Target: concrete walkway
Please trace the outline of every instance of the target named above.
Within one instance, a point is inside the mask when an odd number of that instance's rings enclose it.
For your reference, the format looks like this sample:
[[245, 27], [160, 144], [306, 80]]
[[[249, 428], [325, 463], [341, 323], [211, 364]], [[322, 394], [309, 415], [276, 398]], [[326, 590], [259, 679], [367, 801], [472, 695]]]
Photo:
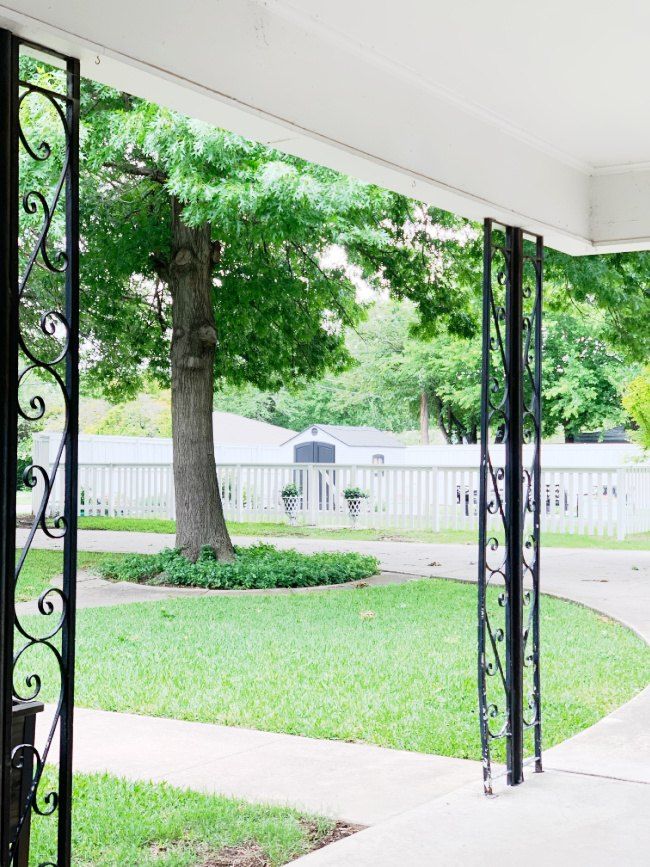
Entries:
[[[106, 772], [135, 780], [164, 781], [182, 788], [243, 798], [253, 802], [286, 805], [362, 825], [381, 823], [481, 777], [479, 762], [387, 749], [370, 745], [330, 741], [231, 727], [77, 708], [75, 714], [74, 767], [80, 772]], [[48, 724], [48, 715], [44, 714], [39, 727]]]
[[[650, 635], [650, 551], [544, 548], [541, 557], [543, 591], [582, 603], [601, 611], [646, 635]], [[332, 539], [233, 537], [236, 544], [249, 545], [260, 541], [269, 542], [280, 548], [293, 548], [308, 553], [318, 551], [354, 551], [371, 554], [378, 558], [382, 570], [416, 577], [427, 576], [476, 581], [476, 546], [467, 544], [439, 544], [404, 542], [349, 541]], [[79, 550], [91, 551], [152, 553], [174, 545], [174, 536], [165, 534], [81, 530], [78, 535]], [[38, 532], [34, 542], [34, 547], [57, 548], [62, 544]], [[28, 531], [17, 530], [17, 544], [23, 544]], [[145, 588], [149, 591], [164, 593], [166, 589]]]
[[[88, 569], [79, 570], [77, 577], [77, 609], [105, 607], [143, 602], [154, 602], [177, 597], [218, 596], [288, 595], [352, 589], [360, 585], [380, 586], [403, 583], [414, 580], [415, 576], [410, 574], [383, 572], [365, 579], [336, 585], [290, 588], [216, 590], [167, 586], [155, 586], [125, 582], [119, 582], [103, 579]], [[16, 603], [16, 610], [19, 615], [38, 614], [38, 599]], [[52, 581], [53, 586], [61, 587], [62, 583], [60, 576]], [[60, 606], [60, 600], [54, 598], [50, 600], [57, 610]]]
[[[586, 731], [544, 753], [545, 774], [528, 773], [525, 785], [510, 790], [501, 782], [494, 798], [483, 797], [476, 763], [356, 745], [80, 709], [75, 745], [79, 770], [103, 769], [145, 778], [166, 779], [178, 785], [238, 795], [253, 800], [287, 804], [372, 826], [294, 862], [309, 867], [428, 867], [432, 864], [472, 866], [492, 861], [505, 865], [603, 865], [647, 865], [650, 849], [650, 687], [632, 701]], [[542, 590], [593, 607], [625, 623], [650, 642], [650, 552], [544, 549], [542, 556]], [[401, 573], [402, 577], [427, 575], [475, 581], [476, 557], [474, 546], [384, 542], [293, 539], [270, 539], [275, 545], [303, 550], [355, 550], [376, 554], [383, 569]], [[174, 543], [170, 536], [81, 531], [80, 548], [88, 550], [156, 550]]]

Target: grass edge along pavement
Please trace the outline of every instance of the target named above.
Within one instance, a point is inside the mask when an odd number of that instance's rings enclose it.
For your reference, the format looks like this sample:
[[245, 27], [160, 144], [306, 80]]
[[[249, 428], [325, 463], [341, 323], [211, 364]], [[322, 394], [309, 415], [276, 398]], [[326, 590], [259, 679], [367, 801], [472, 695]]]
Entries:
[[[228, 522], [228, 529], [233, 536], [316, 538], [321, 539], [335, 539], [355, 541], [391, 541], [420, 542], [436, 544], [477, 544], [477, 533], [469, 530], [449, 530], [437, 532], [426, 530], [358, 529], [344, 528], [320, 528], [303, 525], [292, 526], [288, 524], [265, 522]], [[616, 550], [650, 550], [650, 532], [633, 535], [621, 542], [611, 537], [543, 532], [541, 542], [544, 547], [585, 548]], [[79, 530], [111, 530], [125, 532], [164, 533], [175, 534], [175, 522], [167, 519], [82, 516], [79, 520]]]
[[[289, 808], [250, 803], [243, 800], [179, 789], [164, 783], [133, 782], [106, 774], [75, 774], [73, 794], [73, 863], [78, 867], [199, 867], [206, 864], [226, 864], [249, 852], [257, 858], [249, 862], [270, 867], [278, 867], [326, 843], [340, 831], [349, 833], [358, 829], [350, 827], [340, 829], [333, 821], [305, 814]], [[49, 863], [53, 855], [56, 815], [42, 817], [36, 814], [32, 820], [32, 837], [30, 863]], [[42, 785], [43, 793], [56, 788], [53, 769], [48, 766]]]
[[[36, 598], [51, 584], [53, 579], [60, 575], [63, 569], [63, 556], [61, 551], [41, 549], [31, 547], [22, 569], [16, 588], [16, 602], [21, 602]], [[96, 568], [107, 555], [100, 552], [89, 552], [79, 551], [77, 555], [77, 565], [79, 570]], [[16, 559], [21, 555], [19, 550]]]
[[[424, 579], [397, 585], [361, 588], [342, 593], [236, 596], [204, 596], [82, 610], [78, 614], [77, 701], [80, 706], [355, 742], [462, 758], [479, 758], [475, 665], [475, 586], [441, 579]], [[638, 693], [650, 681], [650, 648], [631, 630], [588, 608], [544, 595], [542, 602], [542, 663], [544, 674], [544, 740], [546, 748], [588, 727]], [[52, 661], [45, 657], [37, 664], [46, 686]]]

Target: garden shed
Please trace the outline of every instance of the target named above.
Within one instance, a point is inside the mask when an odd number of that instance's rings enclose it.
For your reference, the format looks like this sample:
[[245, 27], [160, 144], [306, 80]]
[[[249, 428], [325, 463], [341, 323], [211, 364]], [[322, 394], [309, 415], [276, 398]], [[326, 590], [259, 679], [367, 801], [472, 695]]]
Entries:
[[292, 455], [287, 454], [287, 459], [299, 463], [383, 464], [403, 463], [402, 453], [406, 446], [392, 434], [373, 427], [337, 425], [312, 425], [283, 443], [283, 449]]

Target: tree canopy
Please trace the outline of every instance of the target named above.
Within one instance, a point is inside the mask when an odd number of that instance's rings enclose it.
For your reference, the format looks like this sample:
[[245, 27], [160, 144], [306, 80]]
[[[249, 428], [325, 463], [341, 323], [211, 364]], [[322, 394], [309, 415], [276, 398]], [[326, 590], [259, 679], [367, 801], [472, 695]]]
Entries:
[[[356, 291], [360, 282], [414, 302], [418, 317], [411, 325], [427, 336], [439, 334], [443, 324], [451, 334], [469, 337], [479, 330], [473, 302], [481, 287], [482, 241], [479, 227], [441, 211], [423, 207], [406, 198], [344, 176], [89, 81], [82, 82], [82, 321], [85, 383], [117, 399], [138, 393], [144, 377], [153, 375], [165, 386], [169, 381], [170, 306], [168, 282], [172, 196], [182, 203], [182, 219], [191, 225], [210, 224], [214, 247], [213, 297], [218, 334], [214, 372], [221, 382], [276, 390], [292, 381], [342, 370], [351, 360], [342, 338], [344, 328], [355, 327], [364, 316]], [[644, 360], [650, 352], [650, 254], [641, 253], [575, 258], [546, 251], [546, 308], [569, 310], [575, 302], [595, 305], [604, 312], [602, 335], [625, 357]], [[34, 130], [34, 140], [46, 139], [57, 122], [46, 102], [25, 101], [26, 127]], [[59, 164], [24, 160], [25, 187], [43, 188], [52, 183]], [[52, 71], [27, 58], [31, 76], [47, 86]], [[38, 225], [39, 214], [22, 222], [26, 231]], [[47, 291], [47, 275], [39, 274], [41, 291]]]
[[[382, 375], [374, 381], [372, 406], [388, 405], [385, 394], [431, 395], [435, 409], [446, 408], [448, 437], [476, 438], [478, 303], [481, 285], [482, 248], [480, 227], [435, 209], [89, 81], [82, 82], [81, 149], [81, 350], [84, 386], [119, 400], [135, 396], [147, 380], [170, 386], [179, 536], [196, 557], [204, 537], [216, 551], [227, 538], [213, 465], [211, 414], [214, 386], [250, 386], [269, 391], [343, 373], [354, 361], [345, 336], [361, 328], [367, 310], [359, 289], [411, 303], [412, 316], [399, 333], [385, 320], [374, 366]], [[600, 338], [629, 359], [646, 358], [650, 341], [646, 324], [650, 310], [650, 255], [642, 253], [573, 260], [549, 251], [546, 268], [548, 309], [560, 312], [569, 324], [573, 304], [603, 311]], [[61, 169], [60, 158], [45, 145], [59, 123], [52, 106], [35, 91], [20, 105], [23, 131], [43, 158], [21, 160], [21, 180], [25, 197], [21, 225], [23, 253], [39, 233], [45, 205], [32, 190], [51, 190]], [[39, 310], [55, 308], [56, 279], [44, 269], [36, 269], [23, 305], [23, 324], [45, 343], [53, 337], [39, 327]], [[555, 394], [557, 406], [564, 399], [563, 424], [593, 423], [575, 406], [575, 387]], [[577, 363], [569, 366], [583, 391], [592, 386], [583, 369], [593, 342], [579, 342], [572, 331]], [[36, 61], [23, 59], [25, 77], [47, 88], [56, 72]], [[60, 263], [61, 224], [56, 217], [41, 253]], [[392, 357], [381, 351], [381, 340], [400, 344]], [[410, 413], [411, 404], [394, 401], [391, 414]], [[223, 532], [218, 540], [211, 531], [219, 525]]]
[[[477, 441], [480, 418], [481, 337], [462, 338], [444, 331], [426, 340], [412, 335], [419, 318], [409, 303], [376, 303], [367, 321], [348, 333], [347, 346], [356, 363], [352, 369], [305, 386], [273, 392], [230, 388], [215, 397], [215, 406], [297, 429], [319, 422], [372, 425], [398, 432], [416, 427], [422, 393], [427, 394], [433, 422], [439, 425], [449, 442]], [[610, 348], [602, 336], [605, 329], [602, 312], [575, 308], [572, 312], [548, 311], [543, 323], [544, 357], [543, 369], [544, 433], [547, 437], [560, 429], [568, 438], [579, 432], [606, 429], [625, 422], [627, 416], [621, 402], [622, 390], [638, 368]]]
[[468, 331], [472, 325], [464, 310], [468, 290], [440, 265], [456, 251], [451, 241], [426, 231], [434, 222], [406, 198], [338, 174], [140, 100], [93, 85], [85, 85], [82, 206], [84, 330], [88, 339], [86, 358], [89, 380], [118, 395], [140, 388], [144, 370], [166, 383], [169, 369], [170, 302], [169, 291], [171, 200], [181, 202], [183, 222], [191, 226], [210, 225], [213, 245], [212, 295], [217, 333], [215, 372], [220, 381], [275, 389], [297, 378], [319, 376], [325, 369], [342, 370], [350, 361], [343, 338], [344, 328], [356, 326], [363, 316], [363, 304], [356, 298], [359, 283], [412, 300], [427, 324], [445, 320], [453, 331]]

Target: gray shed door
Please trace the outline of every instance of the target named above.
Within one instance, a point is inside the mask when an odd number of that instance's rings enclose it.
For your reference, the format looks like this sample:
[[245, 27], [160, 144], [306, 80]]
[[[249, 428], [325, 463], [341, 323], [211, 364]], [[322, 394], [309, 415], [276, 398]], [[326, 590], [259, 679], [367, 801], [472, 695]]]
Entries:
[[314, 441], [297, 445], [294, 448], [294, 461], [297, 463], [335, 463], [335, 445]]

